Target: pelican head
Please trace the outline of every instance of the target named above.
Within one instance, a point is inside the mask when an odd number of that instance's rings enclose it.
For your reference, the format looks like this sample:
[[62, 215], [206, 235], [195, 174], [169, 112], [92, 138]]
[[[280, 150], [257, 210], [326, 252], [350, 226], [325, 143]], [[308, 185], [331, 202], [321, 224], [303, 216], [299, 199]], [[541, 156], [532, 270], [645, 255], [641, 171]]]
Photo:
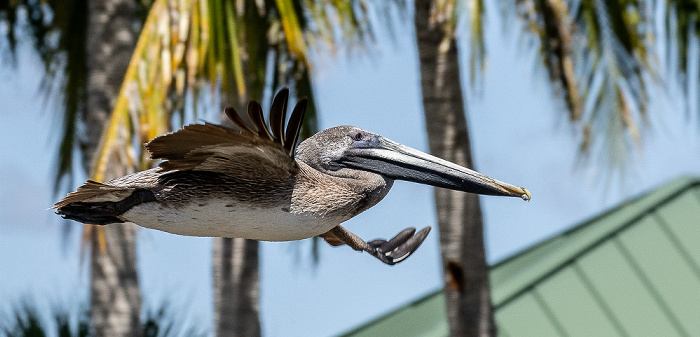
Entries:
[[298, 147], [296, 157], [310, 166], [333, 176], [352, 178], [361, 176], [358, 171], [372, 172], [390, 180], [403, 180], [472, 193], [490, 195], [519, 197], [527, 201], [530, 199], [530, 192], [526, 189], [502, 182], [474, 171], [401, 144], [371, 132], [352, 126], [338, 126], [320, 132], [301, 143]]

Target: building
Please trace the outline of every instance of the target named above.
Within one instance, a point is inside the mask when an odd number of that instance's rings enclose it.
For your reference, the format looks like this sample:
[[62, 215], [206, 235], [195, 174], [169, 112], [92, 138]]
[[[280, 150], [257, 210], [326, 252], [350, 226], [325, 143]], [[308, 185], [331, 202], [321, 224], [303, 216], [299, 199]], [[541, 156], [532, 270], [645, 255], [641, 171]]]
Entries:
[[[501, 336], [700, 336], [700, 178], [682, 178], [649, 193], [620, 205], [563, 233], [542, 242], [492, 266], [490, 272], [496, 323]], [[343, 336], [448, 336], [448, 331], [442, 291], [424, 297], [355, 329]]]

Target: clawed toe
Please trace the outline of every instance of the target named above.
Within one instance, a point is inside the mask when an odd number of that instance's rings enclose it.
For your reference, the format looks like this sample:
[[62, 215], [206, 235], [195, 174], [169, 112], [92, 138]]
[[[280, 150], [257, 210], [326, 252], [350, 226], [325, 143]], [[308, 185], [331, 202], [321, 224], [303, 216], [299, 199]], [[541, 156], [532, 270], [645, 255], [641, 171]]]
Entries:
[[388, 241], [381, 239], [376, 239], [367, 243], [373, 248], [384, 251], [390, 251], [396, 249], [400, 245], [409, 239], [415, 233], [416, 229], [411, 227], [405, 229]]
[[427, 236], [431, 229], [429, 226], [421, 230], [416, 233], [416, 229], [411, 227], [403, 230], [388, 241], [382, 239], [378, 239], [368, 242], [366, 242], [356, 235], [346, 229], [342, 226], [338, 225], [326, 233], [321, 236], [332, 244], [338, 241], [346, 244], [357, 251], [365, 251], [388, 265], [393, 265], [404, 260], [409, 256], [420, 246]]
[[427, 236], [431, 229], [431, 227], [426, 227], [416, 233], [416, 228], [409, 228], [405, 229], [388, 241], [381, 239], [380, 238], [367, 243], [373, 250], [368, 252], [386, 264], [393, 265], [404, 260], [408, 257], [420, 246]]

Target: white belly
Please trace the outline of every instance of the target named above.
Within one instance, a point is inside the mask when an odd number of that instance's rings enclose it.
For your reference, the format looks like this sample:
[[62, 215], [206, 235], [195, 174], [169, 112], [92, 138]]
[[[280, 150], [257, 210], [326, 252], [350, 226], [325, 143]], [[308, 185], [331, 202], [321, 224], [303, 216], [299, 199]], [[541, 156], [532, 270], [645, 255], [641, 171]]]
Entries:
[[308, 214], [297, 214], [282, 210], [282, 208], [261, 208], [255, 209], [219, 200], [214, 200], [204, 203], [191, 203], [186, 206], [177, 209], [164, 206], [156, 202], [150, 202], [138, 205], [119, 216], [125, 220], [141, 226], [187, 236], [201, 236], [242, 238], [269, 241], [286, 241], [303, 239], [323, 234], [339, 224], [345, 219], [336, 219], [332, 217], [319, 217]]

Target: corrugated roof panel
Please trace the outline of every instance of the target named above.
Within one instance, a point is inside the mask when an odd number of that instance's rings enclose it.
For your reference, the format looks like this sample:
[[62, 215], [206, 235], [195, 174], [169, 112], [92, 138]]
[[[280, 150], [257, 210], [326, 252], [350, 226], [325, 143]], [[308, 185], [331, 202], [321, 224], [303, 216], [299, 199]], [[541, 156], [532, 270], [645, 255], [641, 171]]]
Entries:
[[551, 310], [553, 316], [562, 326], [568, 336], [604, 336], [611, 337], [620, 335], [618, 330], [596, 300], [595, 296], [591, 293], [575, 268], [569, 267], [554, 275], [538, 286], [535, 291], [539, 293], [547, 307]]
[[[547, 267], [555, 264], [560, 261], [562, 256], [558, 252], [561, 248], [566, 247], [567, 239], [562, 237], [553, 239], [551, 243], [523, 256], [518, 258], [511, 263], [492, 269], [490, 273], [490, 279], [492, 291], [492, 297], [494, 304], [498, 305], [505, 300], [540, 276]], [[523, 282], [527, 280], [530, 282]]]
[[613, 242], [608, 242], [579, 260], [577, 263], [590, 281], [594, 289], [602, 296], [612, 315], [619, 322], [620, 328], [630, 336], [680, 336], [651, 296], [647, 291], [644, 285], [622, 255], [620, 251]]
[[700, 336], [700, 283], [675, 246], [661, 228], [659, 223], [652, 217], [647, 217], [634, 227], [620, 236], [621, 247], [630, 257], [630, 265], [639, 270], [639, 278], [644, 282], [648, 282], [652, 292], [658, 293], [659, 305], [682, 331], [691, 336]]
[[[530, 336], [700, 336], [700, 213], [700, 179], [682, 178], [650, 193], [621, 205], [572, 229], [534, 246], [493, 266], [490, 273], [496, 321], [501, 337]], [[370, 323], [350, 334], [354, 336], [446, 336], [447, 330], [443, 294], [436, 293]], [[405, 324], [405, 320], [414, 320], [426, 318], [422, 326], [440, 327], [429, 329], [395, 327]], [[440, 307], [431, 305], [432, 301], [439, 301]]]
[[672, 240], [676, 242], [679, 247], [683, 252], [684, 258], [687, 258], [700, 282], [700, 194], [699, 196], [700, 188], [696, 188], [686, 192], [675, 201], [659, 209], [656, 213], [660, 218], [659, 221], [663, 223], [663, 228], [671, 232], [667, 233]]
[[492, 296], [494, 304], [498, 306], [503, 302], [510, 300], [522, 290], [564, 264], [576, 255], [586, 251], [586, 249], [597, 242], [604, 240], [612, 233], [627, 226], [647, 211], [676, 197], [682, 191], [696, 184], [696, 180], [688, 178], [681, 178], [660, 188], [653, 192], [629, 201], [582, 224], [501, 262], [492, 267], [491, 274]]
[[381, 318], [382, 324], [374, 324], [370, 323], [343, 335], [346, 336], [369, 337], [382, 336], [404, 336], [427, 337], [437, 337], [448, 336], [449, 332], [446, 319], [445, 302], [444, 295], [440, 292], [410, 304]]
[[521, 336], [525, 337], [530, 336], [537, 337], [562, 336], [559, 332], [548, 315], [538, 303], [533, 294], [527, 294], [510, 303], [506, 306], [497, 311], [495, 317], [498, 327], [499, 336]]

